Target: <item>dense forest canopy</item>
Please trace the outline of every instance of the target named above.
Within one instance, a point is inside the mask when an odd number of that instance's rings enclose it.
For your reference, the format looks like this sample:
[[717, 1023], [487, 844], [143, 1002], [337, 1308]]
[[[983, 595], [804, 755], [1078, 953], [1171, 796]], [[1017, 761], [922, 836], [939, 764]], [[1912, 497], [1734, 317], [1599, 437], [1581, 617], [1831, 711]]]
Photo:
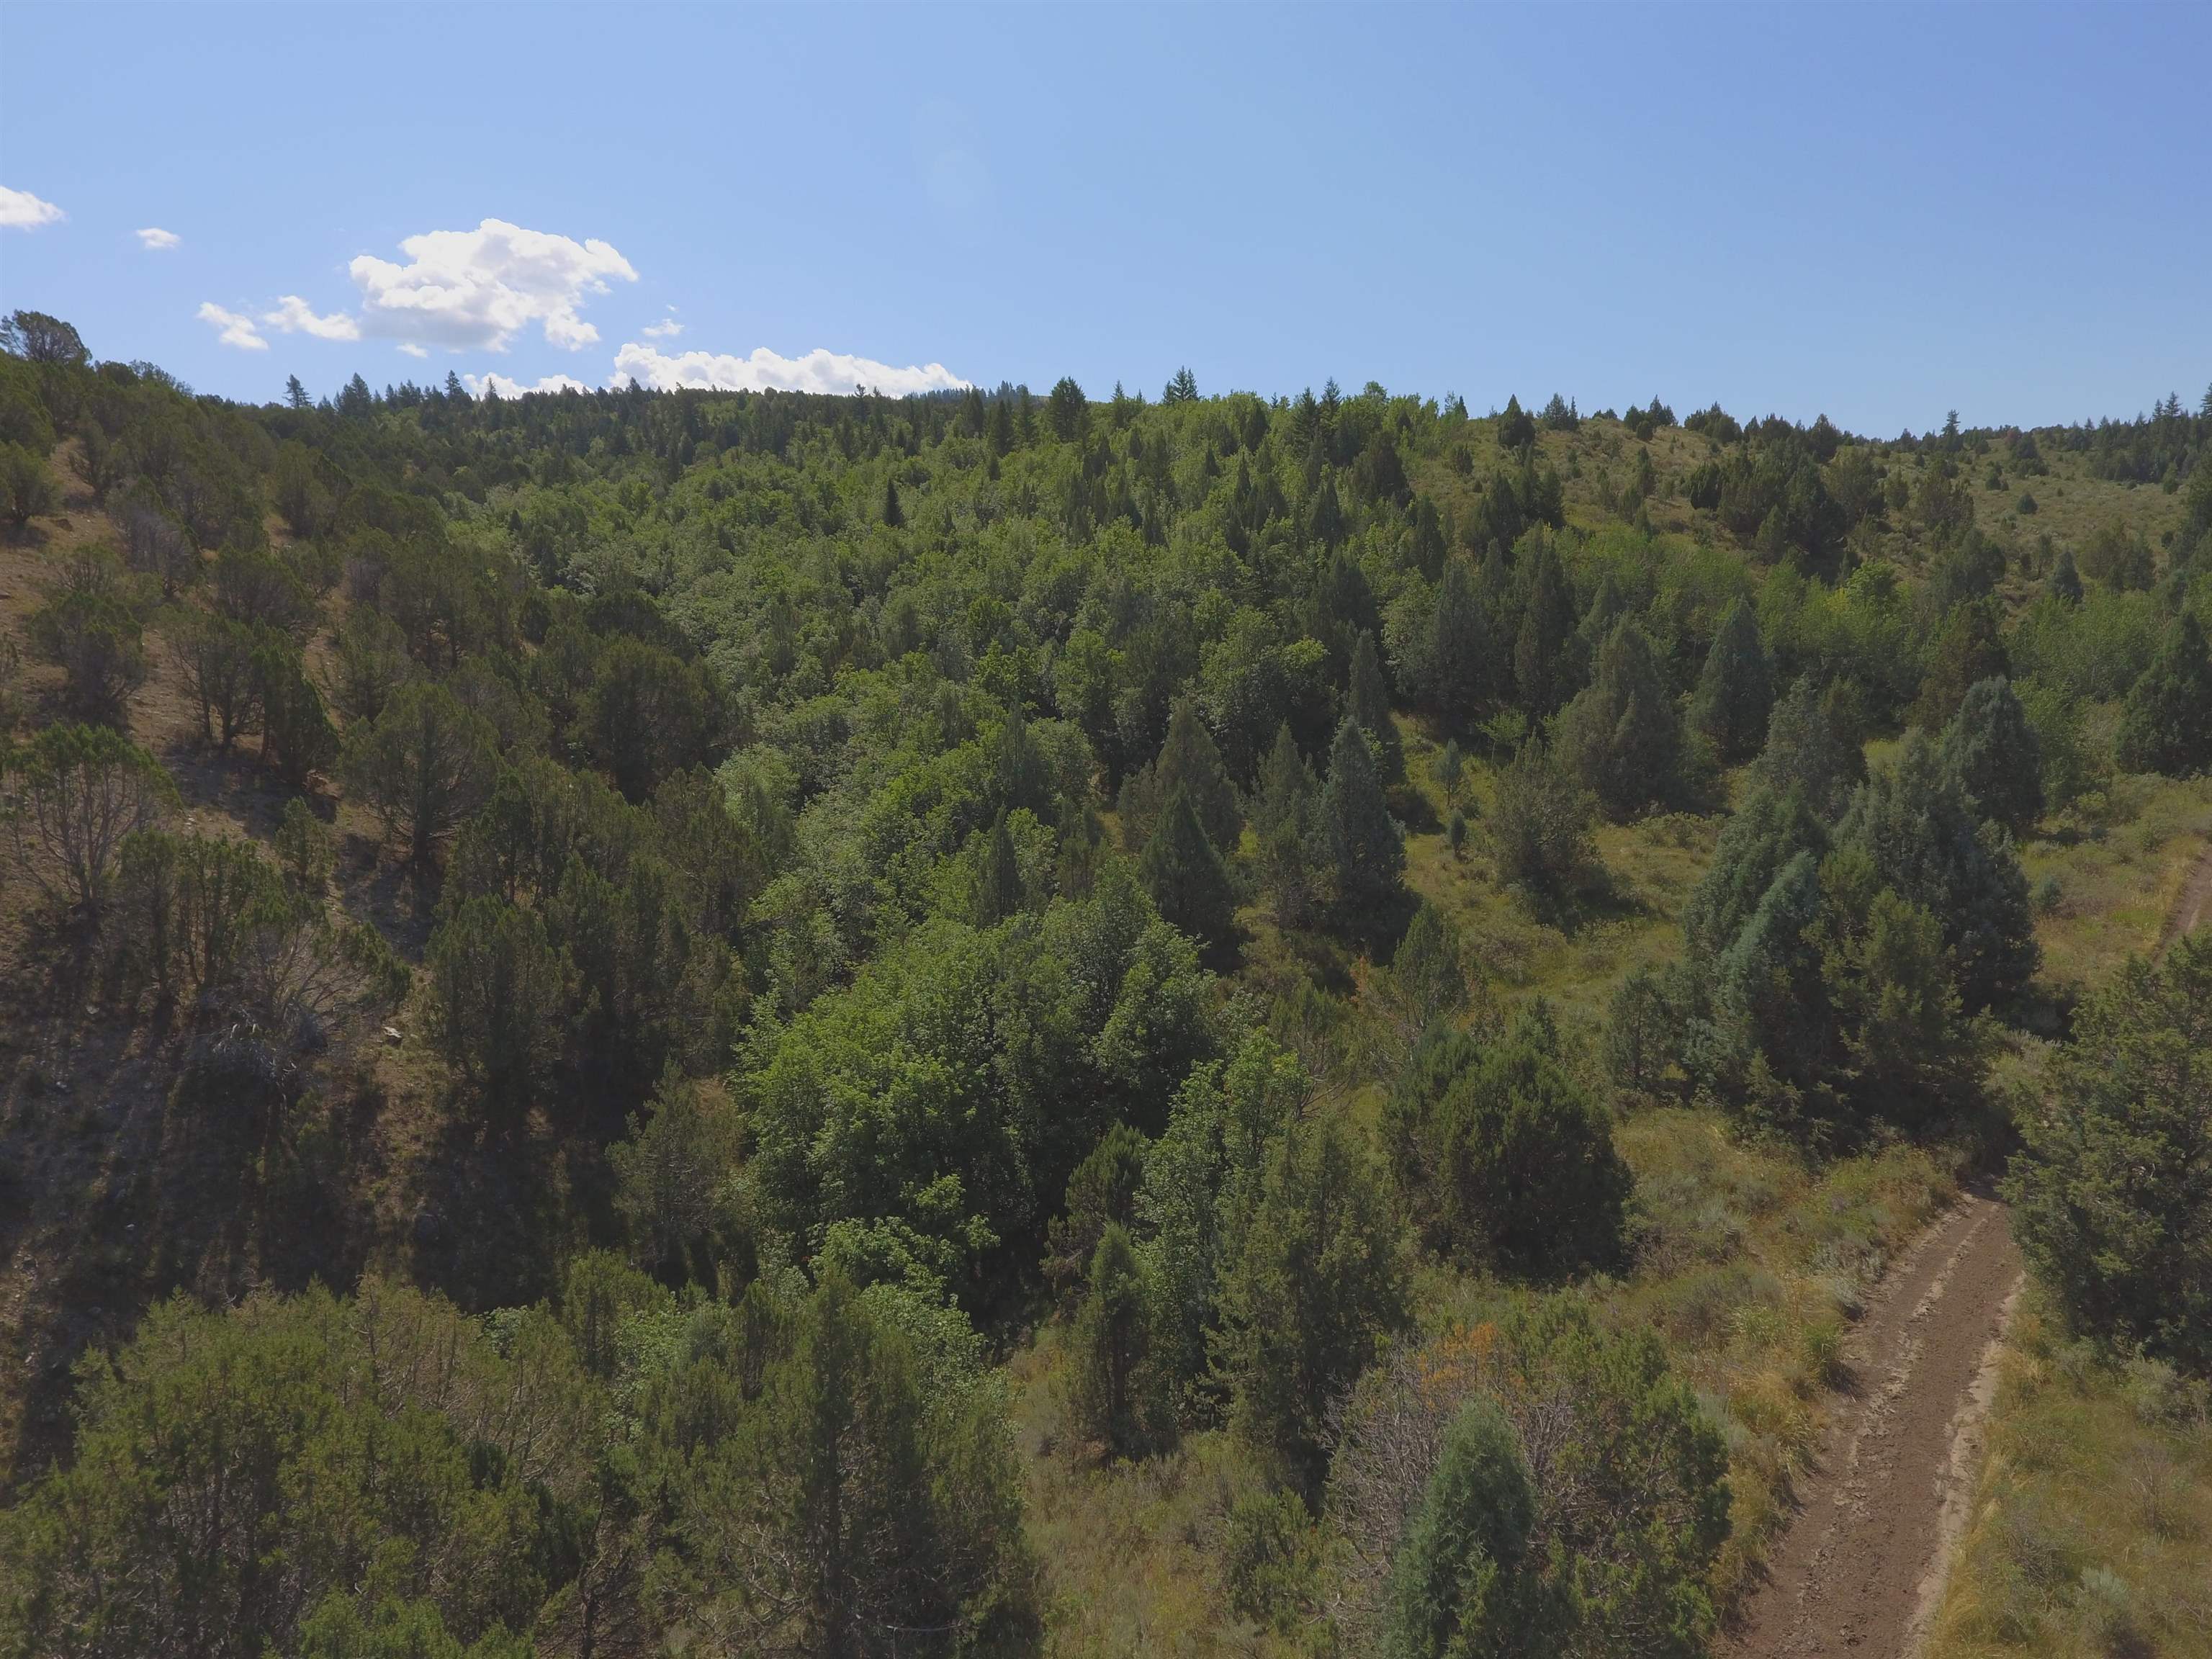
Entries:
[[[2076, 992], [2048, 975], [2022, 845], [2094, 818], [2122, 776], [2212, 772], [2212, 394], [2125, 422], [1869, 439], [1773, 416], [1437, 401], [1369, 386], [1285, 397], [1006, 386], [914, 398], [641, 391], [472, 398], [456, 379], [244, 406], [198, 396], [151, 364], [97, 362], [65, 322], [17, 313], [0, 356], [0, 494], [15, 532], [3, 682], [9, 945], [87, 1054], [152, 1094], [254, 1194], [258, 1254], [213, 1275], [149, 1270], [76, 1381], [24, 1419], [0, 1527], [0, 1650], [27, 1654], [1031, 1653], [1069, 1616], [1027, 1509], [1041, 1459], [1095, 1471], [1216, 1458], [1234, 1498], [1207, 1535], [1224, 1620], [1285, 1651], [1636, 1653], [1704, 1651], [1756, 1532], [1746, 1407], [1691, 1386], [1633, 1297], [1677, 1259], [1620, 1143], [1639, 1114], [1698, 1113], [1815, 1171], [1917, 1145], [2002, 1148], [2016, 1112], [1987, 1083], [2001, 1050], [2067, 1033]], [[2083, 1016], [2084, 1121], [2022, 1115], [2016, 1182], [2039, 1262], [2105, 1326], [2201, 1370], [2208, 1348], [2202, 947]], [[1554, 933], [1628, 907], [1599, 848], [1626, 825], [1709, 847], [1662, 957], [1610, 975], [1596, 1011], [1515, 992], [1469, 937], [1468, 884]], [[1060, 1427], [1041, 1451], [1009, 1431], [1026, 1364], [1049, 1362]], [[13, 1110], [51, 1114], [67, 1068], [29, 1054]], [[362, 1161], [404, 1121], [411, 1187]], [[2125, 1152], [2148, 1098], [2162, 1151], [2149, 1176]]]

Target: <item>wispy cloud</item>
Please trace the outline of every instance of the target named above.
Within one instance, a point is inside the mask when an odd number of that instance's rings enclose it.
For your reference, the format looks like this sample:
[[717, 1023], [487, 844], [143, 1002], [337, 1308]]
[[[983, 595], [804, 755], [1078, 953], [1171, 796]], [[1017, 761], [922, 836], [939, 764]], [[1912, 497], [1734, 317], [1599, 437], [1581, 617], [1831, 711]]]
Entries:
[[222, 344], [245, 350], [266, 350], [270, 343], [257, 331], [255, 322], [251, 317], [229, 311], [209, 301], [200, 305], [197, 314], [199, 319], [217, 329], [219, 341]]
[[319, 317], [300, 295], [288, 295], [281, 297], [276, 308], [263, 314], [262, 322], [280, 332], [303, 333], [325, 340], [350, 341], [361, 338], [362, 329], [352, 317], [341, 312]]
[[634, 382], [651, 389], [789, 390], [825, 393], [850, 393], [863, 386], [893, 397], [932, 391], [963, 389], [970, 384], [939, 363], [901, 368], [860, 356], [817, 349], [793, 359], [762, 347], [746, 356], [710, 354], [701, 349], [671, 355], [635, 341], [623, 346], [617, 355], [612, 384], [618, 386]]
[[149, 227], [139, 229], [135, 233], [143, 247], [150, 251], [167, 251], [173, 249], [180, 245], [182, 239], [178, 234], [163, 228]]
[[64, 216], [61, 208], [27, 191], [0, 186], [0, 227], [30, 229], [58, 221]]

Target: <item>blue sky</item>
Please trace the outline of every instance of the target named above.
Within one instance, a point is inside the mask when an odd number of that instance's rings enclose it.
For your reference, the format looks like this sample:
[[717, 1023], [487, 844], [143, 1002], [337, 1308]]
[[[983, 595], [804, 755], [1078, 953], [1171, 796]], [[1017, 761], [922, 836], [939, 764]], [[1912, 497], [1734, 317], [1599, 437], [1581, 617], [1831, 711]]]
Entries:
[[1152, 393], [1183, 362], [1207, 391], [1365, 383], [1492, 404], [1565, 392], [1587, 409], [1646, 398], [1837, 421], [1884, 435], [1961, 410], [1971, 423], [2133, 414], [2170, 389], [2195, 404], [2212, 378], [2212, 7], [1024, 9], [46, 6], [0, 10], [0, 302], [69, 317], [99, 356], [158, 361], [202, 390], [267, 399], [295, 372], [309, 387], [496, 374], [507, 381], [925, 385], [1077, 377], [1097, 396], [1119, 380]]

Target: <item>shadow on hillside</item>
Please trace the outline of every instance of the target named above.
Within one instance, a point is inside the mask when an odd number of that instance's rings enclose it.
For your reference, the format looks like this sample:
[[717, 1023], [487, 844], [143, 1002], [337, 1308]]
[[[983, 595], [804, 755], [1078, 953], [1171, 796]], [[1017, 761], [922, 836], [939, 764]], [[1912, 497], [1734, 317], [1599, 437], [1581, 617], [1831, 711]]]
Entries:
[[88, 1347], [112, 1348], [129, 1340], [146, 1307], [175, 1292], [217, 1307], [264, 1288], [297, 1290], [313, 1279], [350, 1286], [366, 1258], [363, 1215], [346, 1196], [370, 1158], [368, 1119], [329, 1109], [307, 1093], [305, 1077], [252, 1058], [234, 1043], [226, 1056], [214, 1033], [179, 1031], [158, 1015], [141, 1020], [101, 1000], [96, 957], [78, 940], [33, 936], [0, 989], [15, 1012], [0, 1032], [7, 1064], [0, 1077], [0, 1258], [18, 1264], [22, 1291], [6, 1310], [6, 1350], [18, 1370], [1, 1397], [15, 1413], [13, 1455], [0, 1473], [2, 1494], [67, 1454], [74, 1367]]

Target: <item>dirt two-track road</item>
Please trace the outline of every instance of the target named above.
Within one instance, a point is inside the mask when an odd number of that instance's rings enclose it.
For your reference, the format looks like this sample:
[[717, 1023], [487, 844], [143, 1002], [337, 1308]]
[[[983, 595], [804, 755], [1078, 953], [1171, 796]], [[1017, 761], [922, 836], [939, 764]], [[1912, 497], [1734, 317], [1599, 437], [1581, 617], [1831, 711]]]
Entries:
[[1814, 1467], [1797, 1486], [1801, 1510], [1769, 1560], [1769, 1575], [1721, 1649], [1742, 1659], [1908, 1659], [1922, 1644], [1941, 1596], [1951, 1547], [1965, 1523], [1978, 1462], [1980, 1429], [1994, 1389], [1997, 1346], [2022, 1273], [2002, 1206], [1986, 1196], [1971, 1195], [1925, 1231], [1888, 1274], [1844, 1346], [1849, 1378]]
[[[1942, 1596], [1954, 1546], [1966, 1522], [1979, 1460], [1982, 1429], [1994, 1390], [1998, 1346], [2023, 1273], [2002, 1205], [1977, 1193], [1931, 1226], [1888, 1273], [1845, 1347], [1850, 1379], [1814, 1468], [1798, 1486], [1802, 1508], [1771, 1558], [1768, 1576], [1721, 1647], [1735, 1659], [1913, 1659], [1923, 1644]], [[2212, 922], [2212, 849], [2192, 866], [2162, 930], [2158, 948]]]

